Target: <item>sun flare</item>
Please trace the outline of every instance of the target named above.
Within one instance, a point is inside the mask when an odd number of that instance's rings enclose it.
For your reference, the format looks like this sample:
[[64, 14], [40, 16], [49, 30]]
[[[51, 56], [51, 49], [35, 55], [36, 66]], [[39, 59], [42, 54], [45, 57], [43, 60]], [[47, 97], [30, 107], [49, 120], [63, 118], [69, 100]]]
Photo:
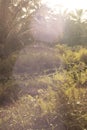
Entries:
[[79, 9], [87, 9], [87, 0], [66, 0], [68, 1], [64, 0], [42, 0], [42, 3], [49, 7], [49, 8], [53, 9], [54, 8], [59, 9], [57, 8], [62, 9], [66, 9], [66, 8], [70, 10]]
[[76, 9], [82, 9], [86, 10], [87, 1], [85, 0], [66, 0], [68, 1], [64, 0], [40, 0], [42, 1], [42, 5], [41, 8], [38, 9], [35, 14], [33, 18], [32, 16], [32, 21], [30, 25], [31, 29], [31, 34], [34, 39], [38, 41], [48, 42], [51, 43], [56, 42], [60, 39], [62, 38], [65, 25], [64, 20], [60, 15], [58, 15], [60, 10], [60, 12], [61, 12], [67, 9], [69, 10], [67, 11], [74, 11]]

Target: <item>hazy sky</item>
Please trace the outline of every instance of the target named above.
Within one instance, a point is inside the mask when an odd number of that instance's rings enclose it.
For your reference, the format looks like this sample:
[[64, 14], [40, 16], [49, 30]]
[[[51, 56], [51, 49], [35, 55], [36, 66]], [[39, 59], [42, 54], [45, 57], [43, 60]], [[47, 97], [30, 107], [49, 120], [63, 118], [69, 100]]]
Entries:
[[78, 8], [77, 9], [83, 8], [81, 9], [87, 9], [87, 0], [42, 0], [42, 3], [44, 3], [48, 6], [52, 8], [55, 6], [60, 5], [62, 7], [70, 9], [70, 10]]

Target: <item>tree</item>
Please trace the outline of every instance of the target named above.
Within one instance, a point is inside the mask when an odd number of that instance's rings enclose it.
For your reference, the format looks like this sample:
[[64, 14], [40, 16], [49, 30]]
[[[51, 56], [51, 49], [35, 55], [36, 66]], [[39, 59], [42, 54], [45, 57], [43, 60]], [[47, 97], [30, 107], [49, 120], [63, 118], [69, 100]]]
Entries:
[[[9, 50], [7, 50], [8, 46], [11, 47], [10, 50], [10, 52], [12, 47], [13, 48], [15, 49], [13, 50], [18, 49], [18, 46], [22, 46], [23, 42], [22, 43], [23, 38], [22, 40], [23, 35], [28, 34], [29, 36], [29, 25], [31, 17], [32, 16], [34, 11], [36, 11], [37, 8], [39, 8], [40, 4], [39, 0], [35, 1], [35, 0], [32, 1], [26, 0], [27, 1], [23, 0], [16, 0], [15, 2], [11, 0], [6, 1], [4, 0], [0, 0], [0, 46], [6, 47], [5, 51], [4, 52], [4, 53]], [[2, 54], [5, 56], [6, 56], [6, 54]], [[16, 43], [15, 41], [16, 39]]]
[[[31, 18], [34, 12], [39, 6], [39, 0], [35, 1], [35, 0], [32, 1], [26, 0], [27, 1], [23, 0], [0, 0], [0, 85], [4, 87], [0, 87], [0, 101], [2, 101], [9, 98], [7, 97], [10, 97], [10, 94], [15, 92], [16, 89], [12, 77], [13, 68], [16, 61], [17, 57], [18, 56], [16, 52], [20, 51], [21, 48], [24, 47], [25, 43], [24, 43], [23, 39], [27, 34], [29, 38], [30, 37], [29, 34], [29, 27], [28, 27], [30, 23]], [[10, 82], [9, 84], [9, 80], [10, 78]], [[11, 94], [13, 95], [15, 94]], [[17, 85], [16, 86], [17, 88]]]
[[87, 24], [86, 21], [85, 17], [86, 11], [81, 9], [78, 10], [75, 10], [75, 12], [72, 12], [68, 13], [68, 19], [66, 19], [65, 26], [64, 38], [64, 42], [68, 43], [69, 44], [73, 44], [71, 45], [75, 44], [73, 45], [78, 44], [84, 44], [82, 43], [87, 41], [86, 38], [87, 31], [86, 24]]

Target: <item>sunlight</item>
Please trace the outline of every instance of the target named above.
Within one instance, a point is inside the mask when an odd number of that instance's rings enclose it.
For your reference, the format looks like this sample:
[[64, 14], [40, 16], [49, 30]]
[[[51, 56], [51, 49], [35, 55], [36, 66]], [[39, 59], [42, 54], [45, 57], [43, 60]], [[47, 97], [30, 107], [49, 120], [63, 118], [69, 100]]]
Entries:
[[66, 8], [70, 10], [79, 9], [87, 9], [87, 1], [85, 0], [66, 0], [68, 1], [64, 0], [42, 0], [42, 3], [49, 7], [49, 8], [54, 9], [55, 8], [56, 9], [60, 8], [58, 9], [66, 9]]
[[58, 13], [63, 11], [67, 9], [69, 10], [67, 11], [74, 11], [76, 9], [84, 9], [84, 10], [86, 9], [87, 1], [85, 0], [82, 1], [82, 0], [77, 1], [73, 0], [67, 0], [67, 3], [66, 0], [42, 0], [42, 4], [41, 8], [37, 10], [34, 16], [33, 18], [32, 16], [31, 25], [30, 23], [31, 32], [30, 32], [32, 36], [35, 40], [46, 42], [52, 43], [58, 41], [58, 39], [61, 39], [63, 35], [64, 27], [65, 25], [64, 20], [60, 15], [59, 17]]

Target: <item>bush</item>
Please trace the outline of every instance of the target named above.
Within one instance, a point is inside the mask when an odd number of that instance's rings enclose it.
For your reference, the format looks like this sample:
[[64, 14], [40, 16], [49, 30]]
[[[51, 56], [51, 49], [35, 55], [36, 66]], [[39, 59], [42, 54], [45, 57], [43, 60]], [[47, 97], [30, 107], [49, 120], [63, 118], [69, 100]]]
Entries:
[[14, 103], [18, 98], [19, 97], [18, 94], [20, 90], [18, 86], [15, 82], [16, 81], [10, 80], [8, 81], [3, 85], [4, 84], [0, 84], [0, 105], [5, 105], [10, 103]]
[[17, 98], [17, 93], [18, 95], [17, 90], [19, 89], [17, 85], [16, 85], [14, 80], [13, 79], [13, 73], [12, 75], [13, 71], [14, 65], [17, 55], [18, 54], [10, 54], [12, 55], [7, 58], [2, 60], [1, 58], [0, 67], [0, 104], [1, 104], [12, 101], [12, 100]]
[[10, 56], [5, 59], [1, 60], [0, 65], [0, 82], [3, 82], [5, 80], [3, 79], [8, 80], [12, 75], [12, 74], [14, 66], [17, 56], [17, 55], [15, 52], [14, 54], [10, 54], [12, 55]]
[[76, 57], [80, 60], [78, 61], [84, 62], [87, 66], [87, 49], [85, 48], [80, 48], [77, 54], [76, 53]]

